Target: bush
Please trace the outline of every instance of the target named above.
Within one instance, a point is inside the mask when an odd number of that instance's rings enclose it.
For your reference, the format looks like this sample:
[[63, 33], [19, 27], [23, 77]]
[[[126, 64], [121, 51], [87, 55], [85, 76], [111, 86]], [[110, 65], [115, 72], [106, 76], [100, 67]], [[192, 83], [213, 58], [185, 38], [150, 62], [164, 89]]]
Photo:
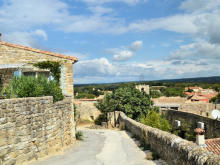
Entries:
[[75, 97], [76, 99], [80, 99], [84, 98], [89, 99], [94, 99], [96, 96], [92, 94], [84, 93], [80, 93], [76, 96]]
[[21, 78], [15, 77], [14, 77], [8, 86], [2, 89], [1, 94], [2, 97], [5, 98], [15, 98], [32, 97], [51, 96], [53, 96], [54, 102], [61, 100], [64, 98], [61, 88], [60, 88], [58, 83], [55, 81], [48, 81], [46, 77], [39, 77], [37, 78], [29, 76], [28, 77], [24, 76], [19, 77]]
[[171, 131], [171, 127], [168, 121], [169, 120], [167, 120], [161, 116], [158, 112], [152, 110], [148, 112], [147, 117], [142, 117], [141, 122], [142, 123], [149, 126], [160, 129], [164, 131], [170, 132]]
[[81, 131], [77, 131], [75, 135], [77, 140], [83, 140], [83, 132]]
[[107, 118], [106, 114], [101, 114], [95, 119], [94, 123], [97, 125], [101, 125], [102, 122], [107, 122]]

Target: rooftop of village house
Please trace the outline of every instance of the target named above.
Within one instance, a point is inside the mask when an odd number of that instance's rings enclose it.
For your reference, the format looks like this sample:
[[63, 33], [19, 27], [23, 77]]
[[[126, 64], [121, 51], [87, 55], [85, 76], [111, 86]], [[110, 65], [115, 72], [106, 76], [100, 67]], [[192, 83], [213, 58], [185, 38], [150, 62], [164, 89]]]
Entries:
[[34, 52], [39, 53], [40, 53], [56, 57], [65, 59], [73, 61], [73, 63], [75, 63], [79, 60], [78, 59], [77, 57], [69, 56], [58, 53], [47, 51], [34, 48], [29, 47], [16, 44], [3, 41], [1, 39], [2, 34], [0, 32], [0, 45], [3, 45], [16, 48], [25, 50]]

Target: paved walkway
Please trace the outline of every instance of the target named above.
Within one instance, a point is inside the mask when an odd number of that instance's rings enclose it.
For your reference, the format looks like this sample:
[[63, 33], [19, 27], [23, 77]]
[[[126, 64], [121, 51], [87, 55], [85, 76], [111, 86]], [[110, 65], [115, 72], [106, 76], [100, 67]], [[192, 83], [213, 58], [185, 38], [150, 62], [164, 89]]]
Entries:
[[128, 135], [125, 131], [101, 130], [91, 130], [83, 130], [84, 136], [84, 140], [77, 146], [73, 149], [68, 150], [67, 152], [62, 155], [54, 156], [44, 160], [33, 163], [31, 165], [159, 165], [163, 164], [158, 162], [149, 161], [145, 159], [146, 155], [144, 152], [139, 149], [135, 143]]

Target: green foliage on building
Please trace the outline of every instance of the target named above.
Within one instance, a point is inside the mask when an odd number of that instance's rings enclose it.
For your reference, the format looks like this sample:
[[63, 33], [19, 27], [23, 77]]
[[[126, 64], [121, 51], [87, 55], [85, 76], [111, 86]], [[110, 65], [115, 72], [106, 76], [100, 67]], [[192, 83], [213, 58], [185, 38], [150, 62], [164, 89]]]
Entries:
[[61, 74], [61, 64], [59, 62], [53, 61], [42, 61], [44, 62], [39, 62], [35, 64], [33, 64], [34, 66], [39, 68], [42, 69], [48, 69], [54, 78], [57, 82], [60, 82]]

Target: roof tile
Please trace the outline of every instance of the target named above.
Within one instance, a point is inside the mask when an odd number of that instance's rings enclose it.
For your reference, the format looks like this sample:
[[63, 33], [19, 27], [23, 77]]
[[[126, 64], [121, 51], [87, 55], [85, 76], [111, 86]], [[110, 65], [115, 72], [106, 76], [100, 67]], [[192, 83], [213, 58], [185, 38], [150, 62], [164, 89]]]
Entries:
[[69, 56], [57, 53], [55, 53], [51, 52], [38, 49], [34, 48], [32, 48], [24, 46], [19, 45], [6, 42], [0, 41], [0, 44], [3, 45], [7, 46], [21, 49], [30, 51], [38, 53], [40, 53], [56, 57], [61, 58], [62, 58], [76, 62], [78, 61], [78, 58], [76, 57]]
[[214, 154], [220, 155], [220, 138], [216, 138], [214, 139], [207, 139], [206, 142], [207, 148], [205, 148], [211, 152], [216, 153]]

